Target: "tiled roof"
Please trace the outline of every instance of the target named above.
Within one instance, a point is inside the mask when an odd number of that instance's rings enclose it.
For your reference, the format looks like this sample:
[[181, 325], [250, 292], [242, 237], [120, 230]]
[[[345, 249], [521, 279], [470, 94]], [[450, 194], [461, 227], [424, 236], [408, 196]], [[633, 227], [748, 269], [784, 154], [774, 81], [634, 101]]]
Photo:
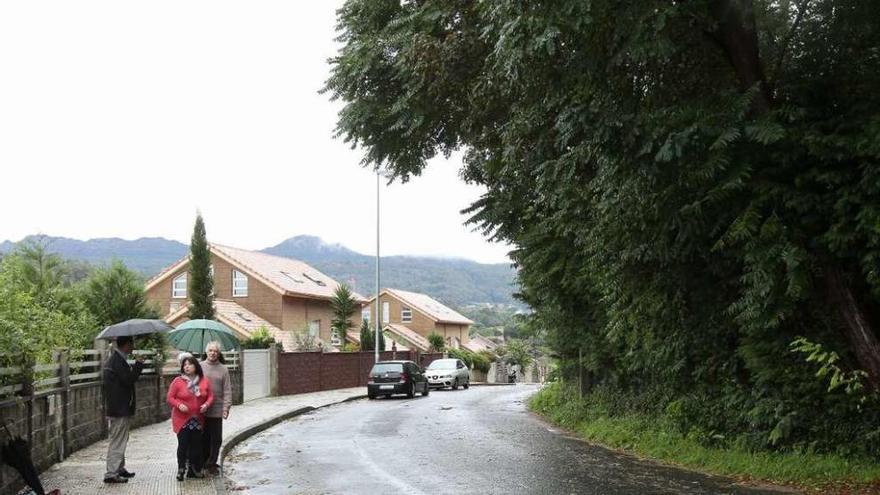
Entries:
[[476, 335], [471, 338], [469, 342], [462, 345], [468, 350], [474, 352], [478, 352], [486, 350], [490, 351], [494, 351], [498, 346], [497, 344], [486, 338], [480, 335]]
[[451, 323], [469, 325], [475, 323], [457, 312], [430, 297], [424, 294], [388, 288], [384, 290], [386, 292], [409, 304], [414, 309], [419, 310], [438, 322]]
[[[290, 295], [298, 295], [326, 299], [332, 298], [335, 290], [339, 285], [336, 281], [320, 272], [307, 264], [298, 260], [225, 246], [212, 244], [211, 249], [217, 255], [227, 258], [234, 264], [256, 276], [280, 292]], [[353, 293], [355, 300], [359, 302], [366, 302], [365, 298], [359, 294]]]
[[216, 319], [229, 326], [234, 330], [241, 334], [246, 338], [251, 336], [254, 332], [263, 327], [267, 329], [270, 335], [274, 337], [278, 340], [282, 331], [270, 323], [235, 302], [227, 300], [217, 299], [214, 302]]
[[430, 344], [426, 338], [414, 331], [403, 325], [397, 324], [388, 324], [382, 329], [392, 334], [391, 336], [392, 340], [399, 341], [397, 337], [403, 341], [401, 343], [411, 348], [413, 347], [422, 352], [426, 352], [430, 348]]

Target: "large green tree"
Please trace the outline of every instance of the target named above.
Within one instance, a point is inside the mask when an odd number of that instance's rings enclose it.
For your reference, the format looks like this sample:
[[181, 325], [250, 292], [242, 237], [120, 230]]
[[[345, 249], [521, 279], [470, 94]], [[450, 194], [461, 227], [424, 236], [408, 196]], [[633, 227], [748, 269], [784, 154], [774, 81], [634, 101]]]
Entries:
[[200, 211], [195, 222], [190, 246], [189, 279], [188, 291], [190, 300], [189, 309], [189, 319], [214, 319], [214, 313], [213, 305], [214, 295], [213, 277], [210, 251], [206, 236], [205, 225]]
[[86, 305], [102, 327], [134, 318], [158, 318], [158, 310], [148, 305], [145, 294], [143, 280], [137, 273], [127, 268], [122, 261], [115, 260], [107, 267], [97, 269], [85, 282], [82, 292], [82, 297]]
[[464, 150], [463, 178], [488, 190], [468, 211], [474, 223], [492, 238], [513, 243], [521, 291], [566, 370], [587, 368], [593, 382], [644, 394], [656, 389], [664, 396], [655, 405], [708, 404], [688, 418], [699, 428], [749, 436], [754, 442], [822, 448], [851, 442], [878, 452], [858, 437], [873, 431], [876, 414], [864, 414], [857, 401], [813, 376], [817, 369], [789, 346], [799, 336], [840, 354], [842, 366], [866, 371], [868, 391], [880, 387], [880, 348], [875, 327], [880, 319], [880, 121], [880, 9], [868, 0], [808, 0], [592, 1], [516, 2], [349, 0], [338, 13], [341, 47], [325, 90], [343, 103], [337, 134], [365, 151], [364, 164], [389, 169], [402, 181], [419, 174], [433, 156]]

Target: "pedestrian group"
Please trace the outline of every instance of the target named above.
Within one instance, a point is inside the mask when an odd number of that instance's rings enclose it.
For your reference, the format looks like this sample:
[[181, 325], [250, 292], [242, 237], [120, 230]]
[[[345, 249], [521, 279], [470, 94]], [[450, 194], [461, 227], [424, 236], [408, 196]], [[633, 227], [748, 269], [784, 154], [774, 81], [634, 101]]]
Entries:
[[[172, 430], [177, 436], [177, 464], [176, 479], [181, 482], [186, 478], [205, 478], [205, 473], [219, 475], [218, 457], [222, 440], [222, 421], [228, 418], [232, 400], [231, 382], [228, 370], [223, 363], [219, 342], [209, 342], [205, 348], [206, 358], [201, 362], [187, 352], [179, 354], [180, 373], [170, 384], [166, 398], [171, 411]], [[106, 409], [109, 425], [109, 440], [105, 475], [102, 480], [106, 483], [126, 483], [136, 474], [126, 469], [125, 452], [129, 437], [130, 421], [135, 412], [135, 384], [143, 370], [143, 356], [135, 356], [133, 365], [128, 364], [128, 356], [132, 351], [134, 342], [132, 337], [118, 337], [114, 348], [104, 365], [102, 376]]]

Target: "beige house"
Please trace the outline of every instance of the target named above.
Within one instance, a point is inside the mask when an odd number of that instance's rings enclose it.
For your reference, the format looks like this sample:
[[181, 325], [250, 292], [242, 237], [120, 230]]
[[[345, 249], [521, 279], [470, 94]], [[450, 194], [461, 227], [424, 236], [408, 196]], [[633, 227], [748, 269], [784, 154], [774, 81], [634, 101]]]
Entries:
[[[412, 348], [422, 351], [428, 350], [427, 336], [435, 332], [444, 337], [447, 347], [460, 348], [469, 342], [469, 329], [473, 322], [457, 312], [424, 294], [394, 289], [385, 289], [379, 293], [379, 301], [382, 315], [381, 324], [386, 337], [398, 344], [397, 348], [401, 350]], [[364, 309], [362, 319], [375, 320], [375, 296]], [[386, 342], [386, 347], [392, 345]]]
[[[236, 331], [240, 338], [246, 338], [261, 327], [266, 327], [270, 334], [288, 350], [295, 349], [294, 332], [306, 332], [325, 342], [338, 344], [331, 332], [330, 324], [333, 316], [330, 301], [339, 283], [312, 267], [298, 260], [214, 244], [209, 244], [214, 282], [216, 319]], [[176, 326], [188, 319], [188, 279], [189, 257], [187, 256], [148, 281], [145, 288], [148, 301], [157, 305], [168, 323]], [[355, 314], [352, 318], [353, 328], [359, 328], [362, 315]], [[367, 300], [355, 292], [354, 296], [359, 305]]]

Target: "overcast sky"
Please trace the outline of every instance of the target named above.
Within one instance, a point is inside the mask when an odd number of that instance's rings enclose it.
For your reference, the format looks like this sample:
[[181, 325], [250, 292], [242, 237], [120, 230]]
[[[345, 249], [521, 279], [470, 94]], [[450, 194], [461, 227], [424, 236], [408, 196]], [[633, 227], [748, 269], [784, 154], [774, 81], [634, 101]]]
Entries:
[[[317, 93], [329, 74], [326, 59], [334, 54], [335, 10], [342, 2], [324, 1], [199, 2], [141, 1], [0, 1], [0, 212], [0, 240], [16, 240], [33, 233], [76, 238], [119, 237], [126, 239], [157, 236], [188, 242], [197, 208], [205, 218], [209, 241], [250, 249], [266, 248], [294, 235], [311, 234], [367, 254], [375, 254], [375, 174], [360, 166], [361, 153], [331, 136], [340, 105]], [[463, 223], [466, 217], [458, 213], [482, 194], [482, 188], [465, 184], [457, 177], [461, 159], [435, 160], [421, 177], [381, 189], [382, 254], [432, 255], [462, 257], [484, 262], [506, 262], [508, 246], [490, 243]]]

